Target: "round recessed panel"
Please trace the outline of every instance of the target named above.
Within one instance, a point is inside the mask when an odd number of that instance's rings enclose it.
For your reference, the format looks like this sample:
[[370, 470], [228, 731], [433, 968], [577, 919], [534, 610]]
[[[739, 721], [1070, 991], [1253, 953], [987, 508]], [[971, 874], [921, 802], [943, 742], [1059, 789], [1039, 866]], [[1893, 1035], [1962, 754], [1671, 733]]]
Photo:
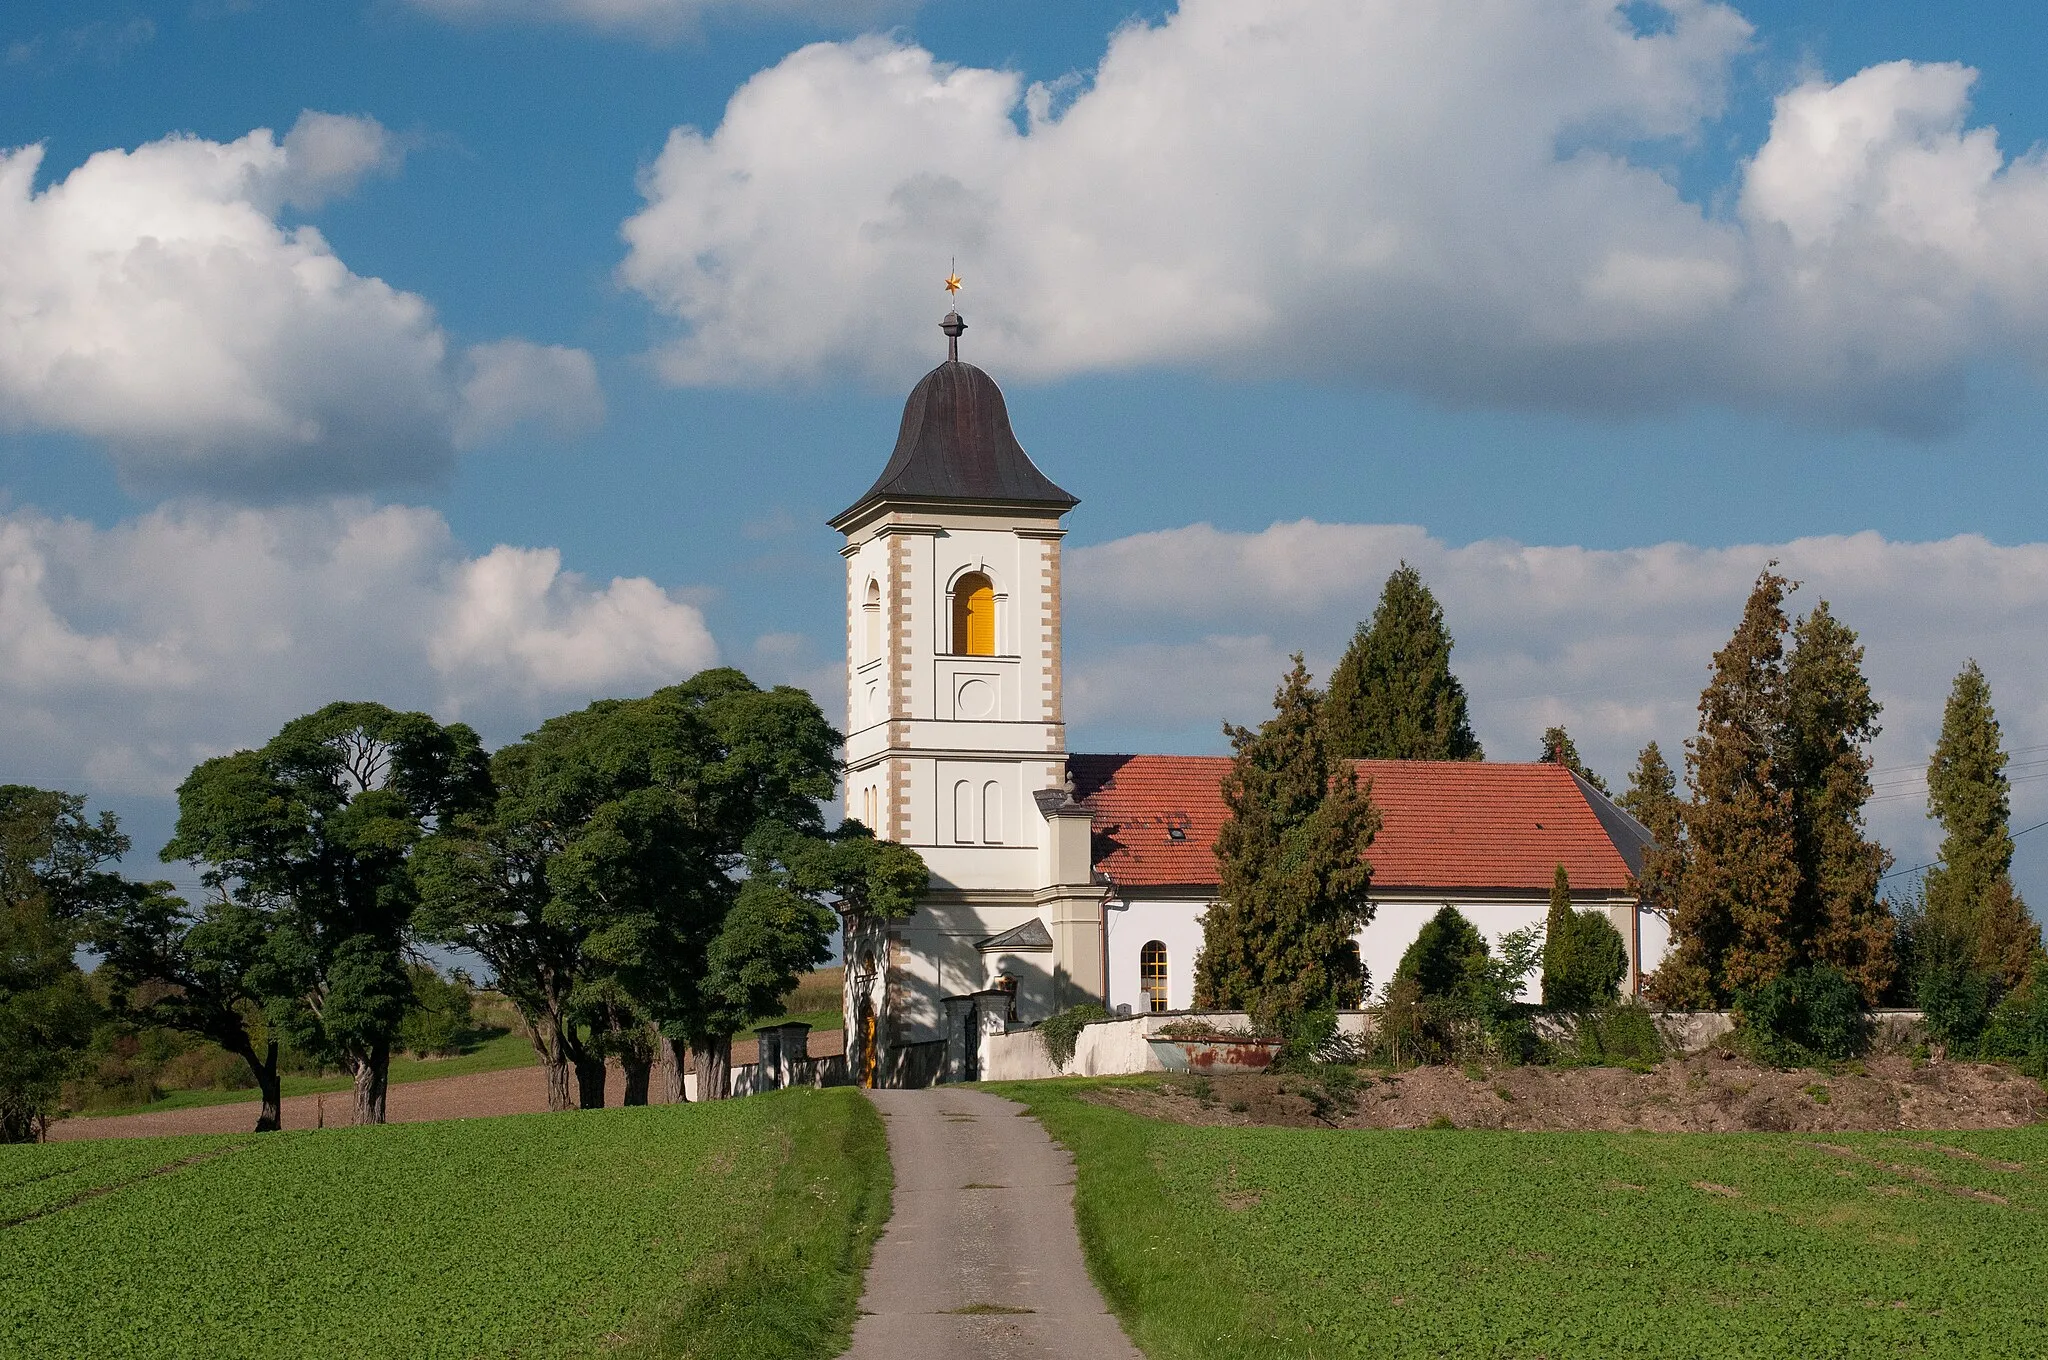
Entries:
[[956, 697], [956, 712], [960, 718], [975, 719], [990, 717], [994, 712], [996, 697], [995, 687], [985, 679], [970, 678], [960, 682]]

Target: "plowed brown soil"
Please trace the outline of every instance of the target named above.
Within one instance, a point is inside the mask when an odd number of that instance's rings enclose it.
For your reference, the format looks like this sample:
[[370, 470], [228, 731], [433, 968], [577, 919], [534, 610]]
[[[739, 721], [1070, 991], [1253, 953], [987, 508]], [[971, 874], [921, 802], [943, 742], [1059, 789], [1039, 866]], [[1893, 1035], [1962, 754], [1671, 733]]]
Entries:
[[[547, 1109], [544, 1069], [533, 1066], [392, 1085], [387, 1100], [387, 1122], [400, 1123], [543, 1112]], [[255, 1101], [239, 1102], [133, 1115], [67, 1119], [56, 1123], [49, 1131], [50, 1141], [251, 1131], [259, 1111]], [[351, 1107], [350, 1093], [344, 1091], [315, 1096], [293, 1096], [282, 1101], [282, 1123], [287, 1130], [348, 1124]], [[808, 1052], [814, 1059], [842, 1052], [840, 1031], [812, 1034]], [[623, 1103], [623, 1074], [615, 1064], [607, 1071], [606, 1106], [617, 1107]], [[734, 1065], [755, 1062], [757, 1045], [751, 1040], [733, 1044]], [[654, 1085], [657, 1099], [664, 1086], [658, 1073]]]
[[1921, 1061], [1899, 1056], [1872, 1059], [1837, 1072], [1767, 1069], [1730, 1053], [1714, 1052], [1664, 1062], [1646, 1074], [1620, 1068], [1505, 1068], [1492, 1070], [1427, 1067], [1386, 1074], [1362, 1073], [1358, 1089], [1348, 1102], [1319, 1098], [1307, 1078], [1258, 1075], [1212, 1077], [1206, 1091], [1196, 1079], [1165, 1078], [1152, 1088], [1106, 1088], [1089, 1097], [1145, 1116], [1198, 1124], [1365, 1128], [1421, 1128], [1446, 1121], [1460, 1128], [1698, 1132], [1755, 1130], [1805, 1132], [2011, 1128], [2048, 1118], [2048, 1087], [1996, 1064]]

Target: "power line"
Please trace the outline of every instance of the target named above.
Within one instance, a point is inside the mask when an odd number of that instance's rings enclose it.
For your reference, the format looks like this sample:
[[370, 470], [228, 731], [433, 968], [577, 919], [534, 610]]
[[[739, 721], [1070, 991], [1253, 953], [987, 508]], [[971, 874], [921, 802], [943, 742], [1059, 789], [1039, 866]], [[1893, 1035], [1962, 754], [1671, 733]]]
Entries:
[[[1919, 872], [1936, 866], [1941, 863], [1940, 859], [1909, 868], [1896, 870], [1879, 877], [1879, 882], [1898, 876]], [[2048, 827], [2048, 821], [2042, 821], [2010, 835], [2009, 839], [2015, 840], [2022, 835]]]

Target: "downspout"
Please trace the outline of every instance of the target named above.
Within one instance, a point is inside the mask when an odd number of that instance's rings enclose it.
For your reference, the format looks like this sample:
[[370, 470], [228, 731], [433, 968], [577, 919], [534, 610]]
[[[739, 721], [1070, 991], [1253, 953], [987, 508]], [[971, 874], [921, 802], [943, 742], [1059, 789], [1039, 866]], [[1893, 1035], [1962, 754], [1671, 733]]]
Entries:
[[1112, 1010], [1110, 998], [1110, 974], [1108, 928], [1108, 920], [1111, 901], [1116, 898], [1116, 888], [1112, 876], [1104, 870], [1106, 889], [1099, 906], [1100, 938], [1100, 963], [1101, 985], [1100, 994], [1104, 1011]]
[[1632, 991], [1635, 998], [1640, 1000], [1643, 989], [1643, 972], [1642, 968], [1640, 920], [1642, 907], [1640, 893], [1631, 902], [1631, 965], [1633, 974]]

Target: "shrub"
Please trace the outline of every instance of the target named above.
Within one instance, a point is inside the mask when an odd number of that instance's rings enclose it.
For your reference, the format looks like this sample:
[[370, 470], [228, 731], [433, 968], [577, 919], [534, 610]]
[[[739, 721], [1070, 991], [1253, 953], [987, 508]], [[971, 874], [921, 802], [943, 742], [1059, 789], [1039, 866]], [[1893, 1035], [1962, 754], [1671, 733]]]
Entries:
[[1627, 970], [1626, 942], [1606, 917], [1597, 911], [1566, 911], [1557, 922], [1565, 937], [1560, 941], [1546, 941], [1543, 978], [1543, 1003], [1546, 1010], [1576, 1013], [1613, 1004]]
[[1458, 992], [1469, 973], [1469, 961], [1486, 959], [1490, 952], [1484, 938], [1472, 923], [1453, 907], [1445, 905], [1424, 927], [1406, 951], [1396, 969], [1393, 981], [1414, 980], [1422, 997], [1446, 997]]
[[2048, 959], [2037, 959], [2023, 984], [2007, 996], [1992, 1012], [1983, 1038], [1982, 1049], [1985, 1056], [2013, 1061], [2029, 1074], [2038, 1078], [2048, 1078]]
[[1541, 965], [1540, 931], [1534, 927], [1506, 934], [1496, 955], [1469, 921], [1448, 905], [1428, 923], [1404, 956], [1384, 999], [1374, 1012], [1378, 1026], [1370, 1049], [1379, 1060], [1394, 1063], [1448, 1064], [1477, 1059], [1493, 1059], [1513, 1065], [1542, 1059], [1545, 1047], [1528, 1020], [1529, 1007], [1518, 1000], [1528, 977]]
[[1859, 1055], [1869, 1042], [1869, 1024], [1858, 989], [1842, 971], [1829, 965], [1791, 971], [1739, 996], [1736, 1007], [1738, 1032], [1757, 1060], [1776, 1066], [1797, 1066], [1816, 1061], [1842, 1061]]
[[458, 969], [447, 979], [427, 965], [414, 964], [407, 967], [414, 997], [399, 1023], [399, 1046], [417, 1057], [450, 1055], [458, 1052], [474, 1038], [475, 987], [467, 975]]
[[1056, 1071], [1063, 1072], [1066, 1065], [1072, 1059], [1080, 1032], [1087, 1024], [1110, 1019], [1109, 1013], [1099, 1005], [1085, 1003], [1065, 1009], [1042, 1022], [1038, 1028], [1048, 1059]]
[[1572, 1049], [1577, 1060], [1586, 1064], [1642, 1067], [1657, 1063], [1664, 1055], [1663, 1041], [1648, 1010], [1633, 1002], [1616, 1002], [1580, 1013], [1573, 1026]]
[[1337, 1037], [1337, 1022], [1334, 1007], [1324, 1006], [1288, 1019], [1283, 1025], [1281, 1047], [1269, 1069], [1277, 1073], [1313, 1073], [1323, 1059], [1329, 1057]]
[[1995, 979], [1970, 967], [1959, 958], [1948, 958], [1926, 965], [1915, 985], [1915, 999], [1925, 1017], [1931, 1039], [1958, 1053], [1969, 1051], [1986, 1031], [1997, 999]]

